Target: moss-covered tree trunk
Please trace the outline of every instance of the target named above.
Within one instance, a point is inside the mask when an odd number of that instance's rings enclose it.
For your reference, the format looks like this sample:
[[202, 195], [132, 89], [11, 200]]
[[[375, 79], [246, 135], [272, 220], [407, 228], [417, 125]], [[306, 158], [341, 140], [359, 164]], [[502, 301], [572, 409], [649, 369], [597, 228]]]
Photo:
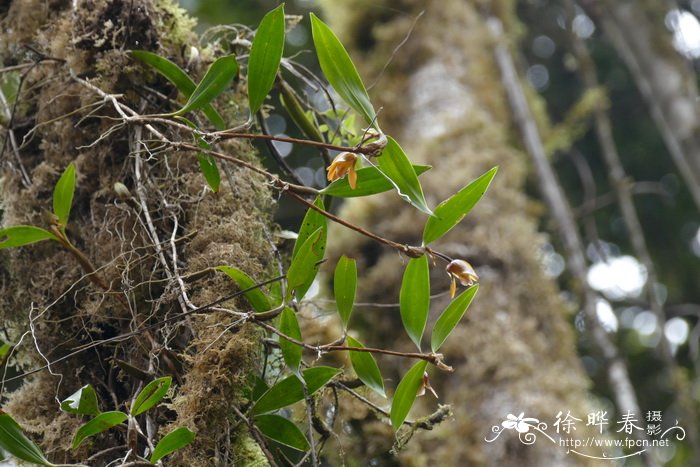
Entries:
[[[223, 165], [224, 183], [217, 194], [207, 188], [194, 153], [174, 151], [162, 142], [192, 139], [167, 127], [126, 120], [131, 116], [118, 102], [142, 115], [173, 111], [177, 92], [172, 85], [130, 57], [129, 49], [145, 49], [170, 58], [198, 80], [218, 50], [208, 48], [193, 55], [191, 47], [199, 47], [192, 32], [193, 22], [168, 0], [129, 1], [123, 0], [31, 1], [0, 2], [0, 54], [3, 70], [4, 96], [18, 86], [16, 101], [3, 111], [2, 227], [24, 224], [50, 228], [41, 212], [50, 211], [53, 186], [64, 169], [74, 161], [77, 174], [76, 191], [67, 235], [98, 271], [91, 275], [59, 242], [48, 241], [0, 253], [2, 342], [16, 343], [2, 387], [2, 407], [32, 433], [55, 462], [87, 461], [91, 466], [128, 458], [127, 447], [136, 447], [129, 460], [177, 426], [187, 426], [198, 435], [191, 446], [168, 460], [168, 465], [252, 465], [262, 453], [233, 413], [260, 348], [256, 329], [231, 327], [236, 318], [214, 308], [194, 310], [234, 291], [232, 283], [206, 270], [221, 264], [234, 265], [257, 278], [269, 268], [277, 269], [270, 252], [271, 196], [263, 181], [248, 169]], [[58, 402], [88, 383], [97, 390], [102, 410], [126, 410], [135, 393], [153, 378], [172, 374], [175, 387], [168, 410], [151, 411], [140, 420], [148, 428], [136, 440], [125, 440], [126, 433], [115, 429], [87, 440], [76, 451], [70, 448], [73, 433], [86, 418], [60, 412]], [[229, 123], [239, 120], [237, 84], [224, 96], [220, 110]], [[225, 143], [227, 153], [256, 164], [257, 156], [247, 143]], [[119, 181], [131, 192], [120, 196], [112, 187]], [[30, 375], [16, 376], [49, 363], [49, 367]], [[236, 310], [237, 303], [229, 300], [225, 307]]]
[[[437, 1], [325, 2], [330, 21], [361, 62], [368, 83], [381, 76], [371, 94], [385, 110], [379, 115], [383, 130], [397, 138], [415, 163], [427, 163], [434, 167], [421, 178], [429, 203], [433, 206], [495, 165], [501, 167], [488, 193], [472, 213], [440, 243], [440, 249], [449, 256], [469, 260], [481, 276], [480, 290], [466, 317], [441, 350], [456, 372], [432, 374], [431, 381], [442, 402], [452, 404], [453, 419], [430, 432], [418, 433], [400, 455], [401, 465], [582, 465], [592, 461], [574, 455], [542, 438], [529, 447], [519, 442], [516, 432], [489, 444], [485, 440], [508, 414], [537, 418], [551, 425], [559, 411], [583, 414], [589, 413], [587, 379], [577, 359], [569, 309], [560, 299], [556, 285], [546, 277], [538, 255], [544, 239], [536, 230], [538, 208], [523, 195], [528, 157], [515, 147], [508, 107], [493, 58], [493, 45], [480, 6], [483, 2]], [[393, 251], [383, 251], [351, 232], [339, 229], [331, 234], [336, 251], [355, 251], [361, 273], [358, 302], [396, 302], [405, 261]], [[349, 202], [343, 207], [342, 216], [407, 245], [420, 243], [424, 218], [391, 195]], [[382, 345], [410, 351], [413, 345], [402, 332], [398, 309], [369, 307], [356, 315], [373, 335], [368, 345]], [[384, 438], [376, 436], [379, 427], [366, 412], [358, 411], [354, 426], [359, 439], [354, 456], [381, 459], [394, 441], [388, 429]], [[433, 294], [444, 293], [433, 301], [432, 320], [448, 303], [449, 279], [441, 267], [431, 268]], [[385, 359], [382, 363], [395, 381], [406, 371], [410, 362]], [[425, 11], [405, 44], [394, 54], [394, 49], [404, 38], [421, 10]], [[437, 403], [429, 394], [422, 398], [423, 415], [435, 409]], [[510, 16], [512, 7], [503, 2], [501, 13]], [[392, 57], [383, 74], [379, 73]]]

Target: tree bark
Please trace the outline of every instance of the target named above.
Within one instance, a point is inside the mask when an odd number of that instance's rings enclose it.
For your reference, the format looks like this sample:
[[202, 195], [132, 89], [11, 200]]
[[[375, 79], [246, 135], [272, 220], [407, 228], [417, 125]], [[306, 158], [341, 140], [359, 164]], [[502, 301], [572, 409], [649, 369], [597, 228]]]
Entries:
[[[131, 57], [129, 49], [145, 49], [171, 59], [199, 79], [211, 60], [212, 50], [201, 51], [201, 61], [188, 61], [185, 52], [198, 45], [192, 32], [194, 22], [170, 1], [82, 0], [84, 1], [3, 1], [0, 53], [4, 66], [17, 68], [3, 75], [20, 86], [17, 98], [3, 121], [2, 227], [25, 224], [49, 228], [40, 213], [51, 210], [52, 187], [69, 162], [76, 164], [77, 184], [67, 235], [98, 272], [89, 276], [72, 254], [52, 240], [1, 253], [3, 340], [16, 344], [2, 393], [3, 408], [33, 434], [54, 462], [88, 461], [92, 465], [104, 465], [116, 459], [135, 460], [167, 432], [184, 425], [196, 433], [195, 443], [168, 458], [169, 465], [205, 466], [265, 462], [263, 454], [234, 412], [244, 399], [243, 390], [258, 362], [260, 335], [254, 328], [234, 326], [236, 317], [215, 308], [196, 309], [236, 290], [230, 281], [212, 273], [211, 267], [224, 264], [238, 267], [254, 277], [278, 275], [270, 244], [272, 197], [262, 178], [248, 169], [220, 164], [227, 177], [216, 195], [205, 187], [194, 152], [169, 150], [162, 139], [177, 141], [192, 137], [168, 127], [129, 120], [130, 113], [155, 114], [176, 109], [174, 87]], [[138, 420], [149, 429], [132, 445], [128, 434], [116, 429], [89, 439], [76, 450], [70, 448], [71, 438], [85, 418], [60, 412], [58, 403], [87, 383], [96, 388], [102, 410], [127, 410], [135, 393], [153, 378], [171, 374], [175, 387], [167, 410], [149, 411]], [[256, 166], [258, 156], [248, 143], [228, 142], [221, 149]], [[221, 102], [234, 102], [219, 109], [228, 121], [237, 121], [236, 104], [243, 99], [235, 86]], [[242, 309], [242, 303], [232, 299], [220, 305], [230, 310]], [[124, 184], [131, 193], [114, 192], [116, 182]], [[47, 365], [42, 371], [27, 374], [30, 369]]]

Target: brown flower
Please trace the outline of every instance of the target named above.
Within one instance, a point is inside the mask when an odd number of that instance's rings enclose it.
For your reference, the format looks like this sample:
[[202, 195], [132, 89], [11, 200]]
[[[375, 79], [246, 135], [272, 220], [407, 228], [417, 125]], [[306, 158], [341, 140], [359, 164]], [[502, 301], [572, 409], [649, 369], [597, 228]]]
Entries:
[[462, 286], [470, 286], [477, 282], [479, 278], [472, 266], [468, 262], [458, 259], [450, 262], [446, 268], [447, 273], [451, 278], [451, 284], [450, 289], [451, 297], [453, 298], [456, 292], [456, 282], [458, 279]]
[[424, 372], [421, 384], [417, 392], [416, 396], [419, 397], [425, 395], [427, 389], [436, 399], [440, 399], [439, 398], [436, 392], [430, 384], [429, 380], [429, 376], [427, 372]]
[[351, 189], [355, 189], [357, 184], [357, 175], [355, 169], [355, 165], [358, 157], [353, 153], [349, 152], [343, 152], [337, 155], [331, 164], [327, 169], [328, 173], [327, 178], [330, 183], [341, 178], [347, 174], [348, 176], [348, 181]]

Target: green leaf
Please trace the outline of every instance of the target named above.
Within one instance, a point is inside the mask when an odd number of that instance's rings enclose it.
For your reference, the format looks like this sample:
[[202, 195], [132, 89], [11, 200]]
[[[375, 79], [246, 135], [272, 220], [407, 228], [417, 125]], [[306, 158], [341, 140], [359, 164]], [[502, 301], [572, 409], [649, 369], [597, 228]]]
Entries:
[[420, 343], [427, 321], [430, 302], [430, 286], [429, 267], [428, 256], [424, 255], [418, 258], [412, 258], [409, 262], [405, 270], [400, 291], [400, 313], [404, 327], [412, 340], [420, 350]]
[[208, 184], [215, 193], [219, 191], [221, 179], [220, 173], [214, 158], [210, 155], [202, 153], [198, 153], [197, 157], [201, 171]]
[[390, 415], [392, 426], [395, 431], [399, 429], [406, 418], [414, 402], [423, 380], [423, 376], [427, 365], [427, 361], [419, 361], [414, 365], [402, 379], [397, 388], [392, 403]]
[[415, 170], [408, 158], [402, 149], [392, 137], [388, 137], [388, 142], [381, 155], [376, 159], [378, 167], [383, 174], [393, 183], [398, 192], [400, 197], [414, 206], [426, 214], [433, 215], [426, 203], [422, 189]]
[[[214, 157], [210, 154], [199, 152], [197, 156], [201, 171], [212, 191], [216, 193], [220, 189], [221, 176]], [[211, 150], [211, 145], [203, 138], [197, 132], [193, 132], [193, 138], [196, 144], [201, 148], [207, 150]], [[180, 116], [177, 118], [183, 121], [191, 128], [195, 130], [199, 128], [191, 121], [184, 117]]]
[[484, 195], [496, 173], [499, 168], [495, 167], [490, 170], [449, 198], [438, 205], [434, 211], [434, 216], [428, 219], [424, 229], [423, 238], [423, 243], [428, 244], [438, 239], [447, 233], [463, 219]]
[[[297, 254], [310, 235], [314, 233], [318, 228], [322, 228], [322, 232], [320, 242], [321, 250], [325, 250], [327, 235], [327, 220], [325, 216], [317, 211], [310, 208], [307, 211], [301, 225], [294, 247], [292, 255], [292, 261], [296, 258]], [[301, 285], [297, 287], [296, 294], [299, 300], [303, 297], [311, 286], [316, 274], [314, 273]], [[322, 197], [318, 196], [314, 201], [314, 205], [322, 209], [325, 209]], [[316, 261], [320, 261], [323, 257], [323, 251], [321, 251]]]
[[343, 330], [347, 330], [347, 326], [353, 307], [356, 293], [357, 277], [357, 272], [356, 261], [343, 255], [338, 262], [335, 270], [334, 279], [334, 291], [337, 308], [342, 321]]
[[277, 8], [267, 13], [263, 18], [253, 40], [248, 61], [248, 95], [251, 114], [255, 114], [259, 109], [273, 86], [282, 56], [285, 38], [285, 27], [284, 4], [280, 4]]
[[[302, 348], [298, 345], [280, 336], [279, 341], [279, 345], [285, 362], [290, 369], [296, 374], [300, 376], [299, 367], [302, 357]], [[302, 341], [301, 331], [294, 311], [290, 307], [285, 307], [281, 314], [279, 327], [279, 331], [283, 334], [298, 341]]]
[[101, 413], [78, 429], [72, 442], [72, 448], [75, 449], [87, 438], [94, 435], [105, 431], [127, 420], [128, 416], [127, 414], [119, 411], [110, 411]]
[[325, 249], [326, 237], [326, 227], [320, 227], [310, 235], [299, 249], [297, 255], [293, 257], [291, 264], [287, 272], [287, 300], [291, 299], [293, 292], [298, 300], [301, 300], [313, 281], [318, 271], [319, 267], [318, 263], [323, 257]]
[[0, 410], [0, 450], [19, 459], [36, 464], [48, 466], [55, 465], [48, 461], [41, 450], [28, 438], [24, 434], [18, 423], [8, 414]]
[[[253, 408], [254, 414], [259, 414], [273, 411], [290, 405], [304, 399], [304, 390], [301, 382], [296, 375], [292, 375], [277, 383], [264, 394], [256, 403]], [[320, 366], [307, 369], [302, 372], [303, 377], [306, 384], [309, 396], [324, 386], [335, 376], [342, 371], [339, 369], [330, 367]]]
[[3, 359], [9, 352], [12, 348], [11, 344], [6, 343], [2, 343], [0, 346], [0, 366], [2, 366]]
[[168, 376], [159, 378], [147, 384], [136, 397], [132, 403], [130, 414], [134, 417], [148, 410], [157, 404], [166, 394], [172, 382], [172, 377]]
[[67, 398], [61, 402], [60, 407], [61, 410], [68, 413], [84, 415], [96, 415], [100, 413], [98, 400], [94, 388], [89, 384], [84, 386]]
[[[147, 51], [136, 50], [131, 52], [132, 56], [149, 65], [171, 82], [188, 100], [196, 88], [196, 83], [176, 64], [167, 59]], [[204, 113], [217, 130], [221, 131], [226, 128], [226, 124], [220, 114], [210, 104], [206, 104], [202, 109]]]
[[0, 230], [0, 249], [16, 247], [22, 246], [49, 239], [57, 240], [57, 237], [52, 233], [39, 227], [19, 225]]
[[193, 110], [201, 108], [208, 104], [225, 90], [231, 81], [238, 72], [238, 64], [234, 55], [228, 55], [217, 59], [209, 68], [183, 108], [171, 115], [181, 115]]
[[257, 427], [262, 433], [265, 436], [276, 442], [301, 451], [306, 451], [311, 448], [306, 437], [294, 423], [287, 419], [281, 416], [272, 414], [257, 415], [253, 421]]
[[71, 209], [75, 186], [75, 165], [71, 162], [63, 173], [54, 187], [53, 196], [53, 208], [54, 214], [58, 217], [60, 224], [65, 226], [67, 224]]
[[[219, 266], [214, 268], [225, 273], [234, 281], [241, 290], [246, 290], [256, 285], [258, 283], [238, 268], [226, 266]], [[262, 312], [270, 310], [272, 306], [268, 298], [259, 287], [257, 287], [243, 294], [248, 300], [253, 308], [257, 312]]]
[[[338, 197], [349, 198], [366, 196], [384, 192], [394, 189], [395, 187], [390, 180], [375, 167], [365, 167], [356, 170], [357, 178], [357, 185], [355, 189], [350, 188], [347, 176], [333, 182], [319, 192], [323, 194]], [[430, 169], [432, 166], [424, 165], [413, 165], [416, 174], [420, 175]]]
[[[309, 208], [306, 213], [300, 227], [296, 241], [293, 249], [292, 258], [295, 258], [302, 245], [309, 237], [314, 232], [321, 227], [327, 227], [327, 220], [325, 216], [316, 210]], [[322, 197], [319, 196], [315, 199], [313, 204], [320, 208], [325, 210], [325, 208]]]
[[321, 69], [331, 85], [342, 99], [352, 108], [363, 116], [368, 124], [374, 122], [373, 126], [377, 127], [376, 120], [376, 115], [364, 85], [349, 55], [332, 30], [315, 15], [311, 13], [312, 32], [313, 40]]
[[162, 438], [157, 444], [149, 460], [154, 464], [164, 457], [173, 452], [191, 443], [195, 439], [195, 434], [186, 427], [179, 427]]
[[431, 340], [431, 347], [433, 352], [437, 352], [449, 335], [457, 325], [466, 311], [478, 290], [479, 286], [477, 283], [463, 292], [452, 301], [438, 319], [433, 328]]
[[[368, 387], [376, 392], [383, 397], [386, 397], [383, 380], [379, 368], [373, 355], [368, 352], [359, 352], [349, 351], [352, 366], [359, 379]], [[349, 336], [347, 338], [348, 345], [352, 347], [363, 348], [364, 346], [358, 341]]]

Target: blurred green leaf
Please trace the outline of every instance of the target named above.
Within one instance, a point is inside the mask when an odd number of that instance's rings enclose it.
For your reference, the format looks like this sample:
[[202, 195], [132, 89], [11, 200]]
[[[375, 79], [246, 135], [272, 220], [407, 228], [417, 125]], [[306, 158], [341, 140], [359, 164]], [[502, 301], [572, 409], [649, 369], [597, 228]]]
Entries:
[[431, 340], [431, 347], [433, 352], [437, 352], [449, 335], [457, 325], [466, 311], [478, 291], [479, 285], [476, 284], [463, 292], [459, 295], [451, 302], [438, 319], [433, 328]]
[[[381, 373], [374, 357], [370, 352], [359, 352], [349, 351], [352, 366], [359, 379], [368, 387], [376, 392], [383, 397], [386, 397], [383, 380]], [[347, 335], [347, 344], [352, 347], [363, 348], [364, 346], [358, 341]]]
[[164, 457], [173, 452], [191, 443], [195, 439], [195, 434], [186, 427], [179, 427], [162, 438], [157, 444], [149, 460], [154, 464]]
[[183, 108], [171, 115], [181, 115], [186, 113], [203, 107], [209, 103], [223, 92], [238, 72], [238, 64], [234, 55], [228, 55], [217, 59], [209, 68]]
[[58, 218], [61, 225], [65, 226], [68, 222], [72, 204], [75, 186], [75, 165], [71, 162], [63, 173], [54, 187], [53, 196], [53, 209], [54, 213]]
[[[225, 273], [236, 283], [240, 290], [246, 290], [256, 285], [257, 283], [245, 273], [238, 268], [226, 266], [219, 266], [214, 268]], [[253, 308], [257, 312], [263, 312], [272, 309], [272, 306], [268, 298], [259, 287], [257, 287], [244, 293], [244, 295], [248, 300]]]
[[301, 451], [306, 451], [310, 449], [308, 441], [306, 437], [296, 425], [291, 421], [278, 415], [269, 414], [259, 415], [254, 418], [254, 423], [263, 435], [279, 443]]
[[[154, 68], [158, 72], [167, 79], [188, 99], [196, 89], [196, 85], [192, 79], [176, 64], [165, 58], [147, 51], [137, 50], [131, 52], [132, 56]], [[226, 124], [220, 114], [209, 104], [202, 107], [204, 113], [217, 130], [221, 131], [226, 128]]]
[[[385, 192], [396, 188], [376, 167], [365, 167], [356, 170], [357, 178], [357, 185], [355, 189], [350, 188], [347, 176], [333, 182], [320, 191], [324, 194], [343, 198], [360, 197]], [[413, 165], [416, 174], [420, 175], [431, 168], [431, 166], [423, 165]]]
[[75, 449], [87, 438], [105, 431], [127, 420], [128, 416], [127, 414], [119, 411], [110, 411], [101, 413], [78, 429], [72, 441], [72, 448]]
[[434, 211], [434, 216], [428, 219], [425, 226], [423, 236], [423, 243], [428, 244], [440, 238], [448, 232], [462, 220], [465, 216], [477, 203], [485, 193], [499, 168], [495, 167], [490, 170], [449, 198], [438, 205]]
[[388, 142], [381, 155], [376, 159], [378, 167], [383, 174], [391, 180], [398, 192], [400, 197], [414, 206], [421, 211], [429, 215], [433, 215], [432, 211], [428, 207], [424, 197], [423, 191], [415, 171], [410, 161], [402, 149], [392, 137], [388, 137]]
[[332, 30], [315, 15], [311, 12], [312, 36], [321, 69], [331, 85], [342, 99], [352, 108], [363, 116], [368, 124], [374, 122], [373, 126], [378, 127], [375, 119], [376, 115], [364, 85], [349, 55]]
[[356, 293], [357, 277], [357, 272], [356, 261], [343, 255], [338, 262], [334, 275], [334, 291], [337, 308], [342, 321], [343, 330], [347, 330], [347, 326], [353, 307]]
[[19, 225], [0, 230], [0, 249], [22, 246], [49, 239], [57, 240], [57, 237], [52, 233], [39, 227]]
[[97, 395], [93, 387], [89, 384], [82, 387], [70, 396], [61, 402], [60, 409], [68, 413], [84, 415], [96, 415], [100, 413]]
[[219, 191], [221, 179], [220, 173], [215, 160], [214, 157], [208, 154], [198, 153], [197, 156], [200, 168], [205, 179], [210, 187], [215, 193]]
[[147, 384], [136, 397], [133, 402], [129, 413], [134, 417], [150, 409], [160, 402], [167, 392], [171, 385], [172, 381], [172, 377], [168, 376], [159, 378]]
[[318, 262], [323, 258], [326, 240], [326, 227], [322, 226], [312, 233], [309, 236], [299, 249], [290, 266], [287, 272], [287, 300], [291, 299], [293, 293], [297, 300], [302, 300], [306, 292], [315, 278], [319, 268]]
[[284, 49], [285, 31], [284, 2], [276, 8], [265, 15], [260, 24], [253, 40], [248, 61], [248, 95], [251, 114], [255, 114], [260, 108], [274, 83]]
[[[296, 375], [292, 375], [280, 381], [268, 390], [256, 403], [253, 408], [254, 414], [259, 414], [273, 411], [290, 405], [304, 399], [304, 390], [301, 382]], [[307, 369], [302, 372], [303, 377], [306, 384], [309, 395], [313, 394], [324, 386], [335, 376], [342, 371], [339, 369], [330, 367], [320, 366]]]
[[427, 365], [426, 361], [421, 360], [414, 365], [402, 379], [397, 388], [392, 403], [390, 416], [393, 429], [397, 432], [405, 420], [414, 402], [422, 383], [424, 373]]
[[[279, 339], [279, 344], [284, 360], [287, 365], [293, 372], [301, 377], [299, 371], [299, 367], [302, 357], [302, 348], [298, 345], [280, 336]], [[283, 334], [298, 341], [302, 340], [301, 332], [296, 315], [291, 308], [285, 307], [282, 312], [280, 318], [279, 331]]]
[[400, 293], [400, 312], [403, 324], [409, 336], [419, 349], [421, 340], [427, 321], [430, 302], [430, 287], [429, 266], [428, 257], [424, 255], [418, 258], [411, 258], [404, 272]]
[[9, 352], [12, 348], [11, 344], [6, 343], [2, 343], [2, 345], [0, 345], [0, 363], [2, 363], [3, 359]]
[[41, 450], [28, 438], [24, 434], [18, 423], [8, 414], [0, 410], [0, 449], [6, 453], [25, 461], [41, 465], [52, 466], [55, 465], [48, 461]]

